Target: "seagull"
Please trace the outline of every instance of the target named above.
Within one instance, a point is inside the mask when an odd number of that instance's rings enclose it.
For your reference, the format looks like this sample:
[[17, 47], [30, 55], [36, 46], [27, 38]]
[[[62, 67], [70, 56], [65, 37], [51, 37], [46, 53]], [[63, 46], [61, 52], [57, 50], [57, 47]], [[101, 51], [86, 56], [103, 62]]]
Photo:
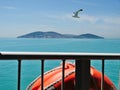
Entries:
[[79, 12], [84, 10], [82, 9], [77, 10], [79, 11], [73, 12], [74, 15], [72, 17], [76, 18], [80, 18], [78, 15]]

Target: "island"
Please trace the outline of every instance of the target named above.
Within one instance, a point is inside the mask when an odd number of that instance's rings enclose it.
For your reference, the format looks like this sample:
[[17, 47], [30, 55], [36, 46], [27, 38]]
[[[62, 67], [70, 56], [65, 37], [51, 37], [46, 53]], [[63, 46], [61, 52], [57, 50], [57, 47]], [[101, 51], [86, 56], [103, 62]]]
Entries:
[[105, 38], [97, 35], [96, 35], [88, 33], [79, 35], [67, 34], [63, 34], [51, 31], [47, 32], [37, 31], [35, 32], [30, 33], [16, 37], [19, 38], [72, 38], [85, 39], [103, 39]]

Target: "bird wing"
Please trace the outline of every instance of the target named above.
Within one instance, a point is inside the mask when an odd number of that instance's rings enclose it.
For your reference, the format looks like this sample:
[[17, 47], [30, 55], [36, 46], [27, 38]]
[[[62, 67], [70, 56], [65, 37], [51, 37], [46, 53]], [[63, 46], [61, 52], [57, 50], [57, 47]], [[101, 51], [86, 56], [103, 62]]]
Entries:
[[79, 11], [73, 12], [74, 16], [72, 17], [80, 18], [78, 15], [79, 12], [84, 10], [82, 9], [77, 10]]

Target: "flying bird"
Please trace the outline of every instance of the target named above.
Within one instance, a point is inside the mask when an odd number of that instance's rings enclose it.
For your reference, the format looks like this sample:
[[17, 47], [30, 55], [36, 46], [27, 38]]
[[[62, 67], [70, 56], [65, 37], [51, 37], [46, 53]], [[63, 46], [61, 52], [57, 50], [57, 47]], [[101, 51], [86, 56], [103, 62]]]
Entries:
[[79, 12], [83, 11], [83, 9], [79, 9], [78, 11], [72, 13], [75, 15], [71, 16], [75, 18], [80, 18], [78, 15]]

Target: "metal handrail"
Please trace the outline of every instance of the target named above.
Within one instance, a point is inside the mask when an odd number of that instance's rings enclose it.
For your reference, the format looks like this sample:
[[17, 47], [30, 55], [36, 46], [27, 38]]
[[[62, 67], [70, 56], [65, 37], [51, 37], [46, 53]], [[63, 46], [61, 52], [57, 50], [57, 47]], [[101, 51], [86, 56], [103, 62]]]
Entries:
[[[75, 73], [76, 71], [75, 82], [76, 80], [75, 90], [89, 90], [90, 86], [89, 84], [90, 70], [90, 60], [102, 60], [102, 81], [103, 79], [101, 86], [102, 84], [102, 89], [104, 85], [104, 60], [115, 60], [119, 59], [120, 61], [120, 53], [71, 53], [65, 52], [67, 53], [61, 52], [0, 52], [0, 60], [18, 60], [18, 90], [20, 90], [21, 76], [21, 60], [29, 60], [27, 59], [31, 60], [35, 59], [36, 60], [41, 60], [42, 62], [42, 70], [41, 68], [42, 76], [41, 74], [42, 80], [42, 85], [41, 90], [43, 90], [43, 83], [44, 85], [43, 81], [44, 73], [43, 75], [44, 71], [44, 60], [49, 59], [55, 59], [59, 60], [57, 59], [63, 60], [63, 67], [64, 69], [64, 64], [66, 59], [70, 59], [72, 60], [74, 59], [75, 61], [76, 69]], [[63, 69], [62, 80], [64, 82], [64, 71]], [[62, 90], [64, 90], [64, 83], [62, 85]], [[84, 75], [79, 75], [82, 73]], [[78, 82], [81, 81], [82, 83]]]
[[27, 59], [31, 59], [29, 60], [34, 59], [90, 59], [88, 60], [93, 59], [112, 59], [112, 60], [116, 59], [120, 59], [120, 53], [73, 53], [75, 52], [71, 53], [67, 52], [66, 53], [62, 52], [0, 52], [0, 59], [10, 59], [8, 60], [13, 59], [25, 59], [23, 60]]

